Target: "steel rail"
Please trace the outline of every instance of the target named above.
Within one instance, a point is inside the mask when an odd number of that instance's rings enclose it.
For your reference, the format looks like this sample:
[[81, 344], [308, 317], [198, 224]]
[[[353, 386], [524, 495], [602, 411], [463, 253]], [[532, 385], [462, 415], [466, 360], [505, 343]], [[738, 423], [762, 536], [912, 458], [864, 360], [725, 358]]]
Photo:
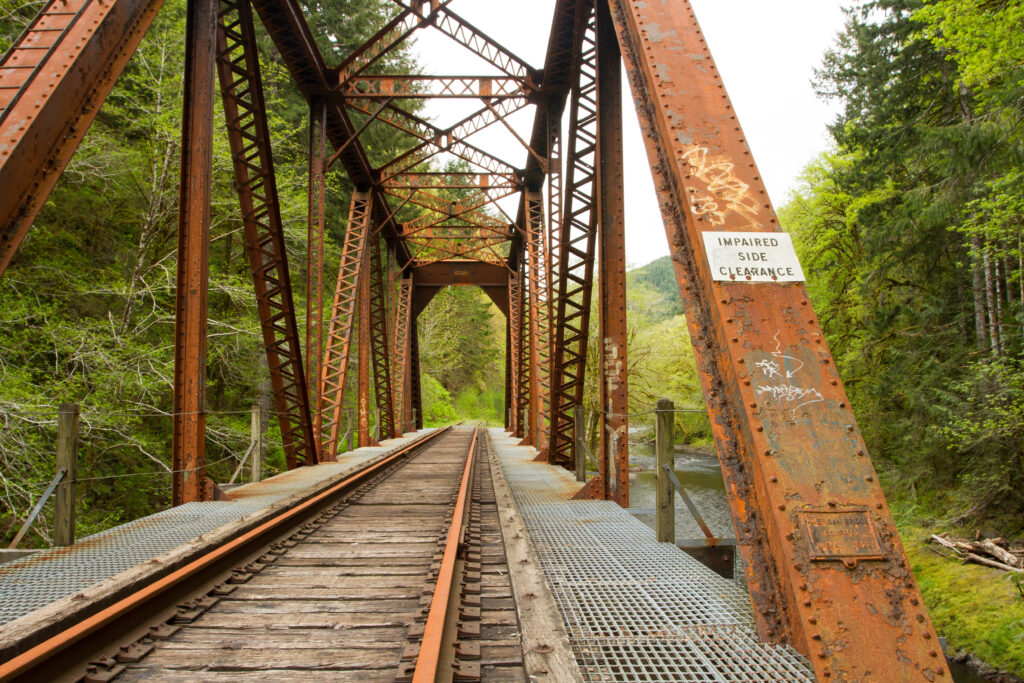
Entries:
[[266, 545], [264, 539], [280, 533], [294, 520], [304, 518], [304, 514], [313, 512], [330, 498], [366, 480], [411, 451], [428, 444], [449, 431], [449, 428], [439, 429], [404, 446], [390, 455], [357, 472], [316, 495], [283, 511], [274, 517], [192, 561], [56, 634], [22, 653], [0, 664], [0, 683], [29, 673], [80, 641], [143, 607], [166, 592], [184, 582], [204, 576], [235, 556], [248, 553], [254, 547]]
[[448, 620], [448, 608], [455, 577], [456, 562], [463, 531], [469, 496], [470, 485], [478, 436], [480, 431], [478, 426], [474, 431], [470, 445], [452, 518], [433, 596], [424, 630], [413, 676], [412, 683], [433, 683], [437, 676], [446, 624]]

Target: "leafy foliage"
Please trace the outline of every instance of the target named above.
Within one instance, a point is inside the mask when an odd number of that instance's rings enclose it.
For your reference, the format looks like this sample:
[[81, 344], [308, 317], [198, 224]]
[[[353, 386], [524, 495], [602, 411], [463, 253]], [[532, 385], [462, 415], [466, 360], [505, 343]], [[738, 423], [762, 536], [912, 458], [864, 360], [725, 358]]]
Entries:
[[846, 28], [818, 73], [818, 91], [843, 103], [844, 110], [831, 128], [836, 147], [804, 171], [803, 185], [780, 214], [794, 236], [810, 283], [810, 290], [872, 453], [889, 469], [889, 480], [907, 496], [927, 492], [931, 505], [964, 522], [996, 514], [1013, 528], [1024, 505], [1024, 475], [1020, 466], [1022, 313], [1021, 264], [1021, 161], [1024, 145], [1021, 128], [1020, 33], [1020, 3], [905, 0], [868, 0], [849, 10]]

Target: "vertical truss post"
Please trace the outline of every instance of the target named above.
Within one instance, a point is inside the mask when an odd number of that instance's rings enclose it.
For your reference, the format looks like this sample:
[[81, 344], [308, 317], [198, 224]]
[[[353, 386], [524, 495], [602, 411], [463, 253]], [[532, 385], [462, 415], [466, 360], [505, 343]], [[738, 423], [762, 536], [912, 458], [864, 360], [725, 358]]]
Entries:
[[519, 272], [517, 277], [518, 285], [517, 307], [519, 318], [518, 332], [519, 340], [517, 358], [518, 369], [517, 378], [517, 389], [518, 395], [516, 425], [517, 429], [515, 436], [525, 439], [528, 435], [531, 392], [531, 362], [530, 358], [532, 338], [530, 332], [530, 312], [527, 304], [528, 270], [521, 259]]
[[371, 349], [372, 340], [371, 323], [372, 309], [371, 269], [372, 265], [371, 252], [374, 251], [371, 243], [372, 239], [372, 228], [367, 235], [367, 241], [364, 245], [360, 265], [357, 291], [358, 303], [357, 382], [357, 434], [359, 447], [372, 446], [377, 444], [371, 435], [370, 414], [371, 410], [370, 399]]
[[545, 450], [547, 445], [546, 408], [550, 395], [550, 374], [551, 368], [550, 345], [550, 306], [548, 268], [544, 219], [544, 204], [541, 192], [526, 191], [526, 208], [529, 280], [527, 285], [529, 313], [530, 347], [530, 378], [529, 441], [538, 451]]
[[506, 314], [505, 357], [505, 386], [503, 406], [504, 430], [511, 431], [512, 412], [511, 407], [513, 404], [512, 381], [511, 338], [511, 324], [510, 315]]
[[370, 246], [369, 297], [370, 308], [369, 325], [375, 401], [379, 417], [378, 428], [378, 436], [381, 440], [388, 438], [394, 433], [395, 425], [390, 362], [390, 348], [388, 342], [388, 328], [386, 278], [380, 253], [379, 239], [374, 238]]
[[309, 135], [308, 204], [306, 289], [306, 344], [307, 376], [311, 397], [311, 404], [319, 410], [322, 404], [319, 394], [319, 383], [313, 379], [320, 377], [320, 365], [323, 354], [323, 279], [325, 219], [326, 177], [326, 144], [327, 108], [326, 101], [315, 99], [310, 103]]
[[949, 681], [950, 674], [890, 514], [829, 349], [802, 283], [754, 282], [713, 271], [705, 252], [706, 231], [744, 231], [778, 235], [779, 227], [763, 183], [688, 0], [611, 1], [656, 187], [738, 537], [760, 637], [790, 644], [809, 658], [817, 680]]
[[395, 417], [394, 437], [398, 438], [408, 429], [411, 411], [406, 408], [406, 401], [410, 394], [408, 390], [409, 374], [410, 339], [413, 285], [411, 276], [400, 278], [395, 310], [393, 365], [393, 402]]
[[241, 208], [246, 248], [248, 254], [277, 414], [288, 468], [318, 462], [317, 445], [313, 430], [307, 379], [303, 367], [300, 337], [294, 309], [284, 233], [280, 212], [252, 11], [247, 0], [221, 0], [217, 39], [217, 64], [237, 191]]
[[331, 315], [328, 328], [320, 377], [320, 393], [322, 408], [316, 413], [315, 430], [317, 436], [323, 439], [321, 452], [324, 460], [331, 461], [336, 458], [340, 433], [344, 423], [343, 407], [345, 387], [350, 356], [351, 339], [356, 313], [357, 294], [365, 246], [370, 240], [371, 200], [370, 192], [353, 191], [340, 262]]
[[596, 5], [597, 51], [597, 86], [598, 124], [597, 157], [599, 256], [601, 366], [600, 370], [601, 438], [601, 457], [607, 464], [612, 480], [607, 482], [609, 497], [624, 507], [628, 507], [628, 436], [627, 347], [623, 180], [620, 52], [607, 3], [599, 1]]
[[187, 7], [185, 72], [178, 240], [172, 451], [172, 505], [201, 501], [205, 472], [205, 405], [207, 318], [213, 125], [214, 68], [216, 53], [216, 0], [189, 0]]
[[522, 345], [523, 334], [522, 329], [522, 301], [521, 280], [518, 273], [509, 273], [509, 314], [508, 318], [509, 334], [509, 358], [508, 367], [510, 391], [509, 404], [509, 431], [516, 436], [522, 436], [521, 427], [521, 417], [522, 413], [521, 400], [524, 388], [521, 383], [523, 362]]
[[582, 404], [589, 329], [596, 238], [597, 214], [594, 204], [595, 186], [597, 128], [596, 79], [596, 42], [593, 3], [580, 0], [576, 7], [573, 56], [573, 78], [570, 101], [565, 190], [557, 263], [558, 271], [553, 332], [555, 339], [553, 358], [550, 450], [550, 461], [570, 467], [581, 454], [577, 452], [574, 434], [575, 406]]
[[420, 374], [420, 362], [417, 325], [415, 315], [410, 315], [410, 339], [409, 362], [409, 408], [414, 418], [414, 428], [418, 430], [423, 428], [424, 423]]

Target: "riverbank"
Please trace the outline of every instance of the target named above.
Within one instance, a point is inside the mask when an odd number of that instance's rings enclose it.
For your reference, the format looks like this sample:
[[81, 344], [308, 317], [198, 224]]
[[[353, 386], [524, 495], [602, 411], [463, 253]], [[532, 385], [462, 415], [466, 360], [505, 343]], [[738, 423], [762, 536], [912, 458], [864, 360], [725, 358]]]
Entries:
[[939, 555], [927, 544], [930, 534], [947, 530], [933, 527], [897, 502], [893, 506], [899, 529], [909, 560], [938, 633], [946, 639], [950, 656], [956, 653], [968, 653], [988, 666], [978, 672], [988, 679], [1007, 683], [1015, 679], [995, 677], [997, 672], [1009, 674], [1019, 680], [1024, 677], [1024, 595], [1018, 575], [973, 564], [965, 564]]

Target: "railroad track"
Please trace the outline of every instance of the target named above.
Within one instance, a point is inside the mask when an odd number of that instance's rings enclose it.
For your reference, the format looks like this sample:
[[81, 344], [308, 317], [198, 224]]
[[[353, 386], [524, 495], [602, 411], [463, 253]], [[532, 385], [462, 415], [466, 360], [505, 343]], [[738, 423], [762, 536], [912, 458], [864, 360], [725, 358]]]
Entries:
[[393, 681], [525, 681], [519, 629], [485, 448], [486, 431], [456, 426], [405, 448], [80, 621], [0, 665], [0, 680], [67, 681]]

